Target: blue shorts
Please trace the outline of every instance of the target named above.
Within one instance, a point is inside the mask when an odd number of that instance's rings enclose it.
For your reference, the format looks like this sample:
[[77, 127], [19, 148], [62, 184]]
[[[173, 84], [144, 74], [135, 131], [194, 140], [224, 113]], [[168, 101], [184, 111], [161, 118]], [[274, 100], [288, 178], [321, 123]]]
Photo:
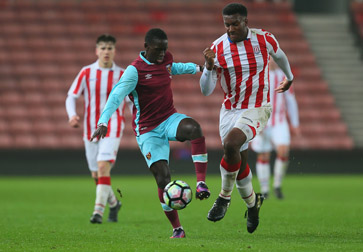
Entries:
[[169, 141], [176, 141], [176, 137], [177, 129], [181, 120], [189, 117], [183, 114], [175, 113], [169, 117], [158, 126], [152, 130], [137, 137], [136, 138], [137, 142], [142, 153], [146, 161], [149, 168], [154, 163], [160, 160], [166, 160], [169, 164], [169, 160], [170, 148]]

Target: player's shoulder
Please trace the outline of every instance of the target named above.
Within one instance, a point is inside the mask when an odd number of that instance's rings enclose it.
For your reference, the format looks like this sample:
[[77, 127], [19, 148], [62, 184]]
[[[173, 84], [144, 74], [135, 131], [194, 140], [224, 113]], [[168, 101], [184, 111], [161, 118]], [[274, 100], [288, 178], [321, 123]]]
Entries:
[[266, 30], [262, 29], [254, 28], [250, 28], [251, 34], [254, 35], [260, 35], [264, 36], [268, 35], [272, 35], [272, 33]]
[[222, 42], [227, 40], [228, 42], [228, 37], [227, 33], [224, 33], [224, 34], [214, 41], [213, 44], [214, 45], [216, 46]]
[[125, 68], [121, 67], [115, 63], [113, 64], [115, 64], [114, 68], [116, 71], [120, 71], [124, 72], [125, 70]]

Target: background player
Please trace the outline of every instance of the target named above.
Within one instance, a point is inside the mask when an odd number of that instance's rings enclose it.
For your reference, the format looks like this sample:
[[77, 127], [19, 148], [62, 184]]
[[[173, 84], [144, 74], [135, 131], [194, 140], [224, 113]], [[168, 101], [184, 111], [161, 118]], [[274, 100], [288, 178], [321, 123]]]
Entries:
[[183, 114], [177, 113], [174, 107], [171, 86], [172, 75], [183, 74], [194, 74], [201, 70], [201, 66], [191, 63], [175, 63], [171, 53], [167, 51], [168, 45], [167, 36], [163, 30], [156, 28], [147, 31], [144, 45], [145, 49], [133, 63], [128, 66], [119, 82], [112, 91], [106, 105], [98, 122], [98, 127], [92, 137], [105, 137], [107, 130], [107, 121], [127, 94], [134, 103], [133, 120], [133, 127], [139, 147], [149, 167], [155, 178], [158, 188], [158, 196], [164, 211], [173, 228], [173, 234], [171, 238], [185, 238], [185, 233], [180, 223], [177, 211], [172, 209], [166, 205], [163, 199], [163, 189], [171, 180], [170, 170], [168, 165], [170, 148], [169, 141], [191, 141], [191, 151], [197, 177], [196, 197], [201, 200], [209, 197], [210, 193], [205, 182], [207, 166], [207, 155], [205, 141], [200, 125], [193, 119]]
[[212, 221], [221, 220], [225, 215], [230, 202], [235, 182], [240, 195], [247, 205], [246, 215], [247, 219], [247, 231], [253, 233], [259, 224], [259, 211], [263, 201], [263, 196], [254, 192], [252, 184], [252, 174], [247, 163], [247, 154], [248, 144], [266, 125], [271, 112], [271, 107], [269, 98], [268, 69], [269, 54], [273, 57], [288, 78], [277, 88], [278, 92], [283, 92], [289, 89], [293, 79], [289, 63], [285, 53], [281, 50], [277, 41], [271, 33], [260, 29], [252, 29], [248, 28], [247, 9], [241, 4], [233, 3], [225, 6], [222, 13], [225, 27], [227, 32], [212, 43], [212, 47], [204, 50], [206, 65], [200, 80], [201, 90], [204, 95], [210, 95], [214, 90], [218, 76], [221, 78], [220, 82], [225, 95], [220, 114], [220, 135], [223, 143], [224, 153], [220, 166], [222, 182], [221, 192], [208, 214], [207, 218]]
[[272, 113], [265, 129], [259, 134], [255, 138], [251, 143], [251, 146], [254, 151], [258, 153], [257, 158], [256, 170], [258, 179], [260, 183], [261, 192], [266, 199], [269, 195], [270, 167], [270, 152], [276, 149], [276, 154], [277, 156], [274, 165], [274, 181], [273, 186], [275, 195], [279, 199], [284, 198], [280, 187], [288, 165], [290, 138], [289, 124], [286, 115], [288, 113], [292, 134], [299, 136], [300, 134], [298, 108], [294, 93], [291, 87], [288, 92], [280, 93], [280, 94], [274, 91], [284, 79], [285, 75], [284, 74], [272, 58], [269, 65], [270, 95], [272, 107]]
[[76, 101], [83, 93], [85, 102], [84, 127], [84, 133], [83, 137], [88, 165], [92, 176], [96, 182], [96, 197], [94, 209], [90, 222], [93, 223], [102, 223], [102, 219], [106, 203], [108, 203], [110, 208], [108, 219], [111, 222], [117, 222], [118, 218], [118, 213], [121, 207], [121, 202], [117, 200], [111, 187], [110, 171], [116, 159], [117, 154], [124, 127], [124, 119], [123, 115], [125, 106], [125, 101], [121, 102], [115, 113], [113, 113], [108, 125], [108, 130], [104, 138], [97, 141], [91, 141], [91, 134], [96, 128], [96, 124], [105, 105], [108, 97], [113, 87], [118, 81], [125, 70], [114, 63], [116, 39], [110, 35], [105, 34], [98, 37], [96, 43], [96, 53], [98, 60], [93, 64], [83, 67], [69, 89], [66, 101], [66, 109], [68, 114], [70, 127], [78, 128], [81, 120], [76, 111]]

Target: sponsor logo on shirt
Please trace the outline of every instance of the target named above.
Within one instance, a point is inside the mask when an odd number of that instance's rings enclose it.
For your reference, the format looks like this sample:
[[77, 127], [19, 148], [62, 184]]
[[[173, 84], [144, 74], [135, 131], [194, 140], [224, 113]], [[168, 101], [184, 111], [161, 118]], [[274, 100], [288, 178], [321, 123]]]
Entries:
[[151, 79], [152, 78], [152, 74], [146, 74], [145, 77], [145, 79]]

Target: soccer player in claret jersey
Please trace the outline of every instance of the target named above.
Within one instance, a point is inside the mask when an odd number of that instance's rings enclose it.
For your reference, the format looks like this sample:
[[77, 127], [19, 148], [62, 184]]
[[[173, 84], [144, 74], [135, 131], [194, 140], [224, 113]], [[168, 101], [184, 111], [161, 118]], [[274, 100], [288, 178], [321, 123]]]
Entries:
[[214, 91], [218, 77], [225, 95], [220, 114], [220, 133], [224, 150], [224, 154], [220, 164], [220, 168], [222, 183], [220, 194], [208, 214], [207, 218], [212, 221], [222, 220], [230, 204], [232, 191], [235, 183], [239, 193], [248, 207], [244, 217], [247, 217], [247, 231], [253, 233], [259, 224], [259, 211], [264, 198], [260, 193], [255, 193], [252, 184], [252, 174], [247, 163], [247, 154], [248, 144], [266, 125], [271, 112], [271, 108], [269, 95], [268, 70], [269, 55], [273, 57], [287, 77], [275, 90], [282, 92], [287, 91], [292, 83], [293, 77], [288, 60], [285, 54], [280, 48], [276, 38], [269, 32], [259, 29], [252, 29], [248, 27], [247, 11], [246, 7], [238, 3], [234, 3], [226, 5], [222, 12], [226, 33], [212, 43], [211, 48], [204, 49], [205, 67], [200, 80], [201, 90], [204, 95], [209, 95]]
[[173, 227], [173, 234], [170, 238], [185, 238], [185, 233], [180, 223], [177, 210], [172, 209], [166, 205], [163, 199], [163, 189], [171, 180], [170, 170], [168, 165], [170, 149], [168, 141], [191, 141], [191, 151], [197, 177], [196, 198], [202, 200], [208, 198], [210, 193], [205, 181], [207, 166], [207, 154], [205, 140], [200, 125], [193, 119], [183, 114], [177, 113], [174, 107], [171, 86], [172, 75], [185, 74], [194, 74], [200, 71], [202, 67], [193, 63], [174, 63], [172, 54], [168, 51], [168, 41], [166, 33], [162, 29], [154, 28], [147, 32], [144, 45], [145, 51], [140, 52], [139, 56], [132, 64], [128, 66], [119, 82], [112, 91], [106, 105], [98, 122], [98, 127], [91, 138], [104, 137], [107, 131], [107, 121], [127, 94], [134, 103], [133, 122], [134, 132], [141, 151], [157, 183], [159, 199], [166, 216]]
[[[115, 47], [116, 39], [110, 35], [105, 34], [98, 37], [96, 43], [96, 53], [98, 60], [93, 64], [83, 67], [70, 87], [66, 101], [66, 109], [68, 114], [70, 126], [76, 128], [80, 126], [80, 118], [77, 114], [76, 109], [76, 101], [83, 93], [85, 100], [84, 128], [84, 133], [83, 138], [88, 166], [91, 172], [91, 176], [95, 179], [96, 185], [96, 197], [94, 209], [90, 222], [93, 223], [102, 223], [102, 218], [107, 202], [110, 208], [108, 219], [109, 222], [117, 222], [118, 218], [118, 213], [121, 207], [121, 202], [116, 198], [111, 186], [110, 172], [116, 157], [124, 127], [124, 119], [123, 115], [126, 102], [122, 101], [116, 112], [112, 114], [111, 120], [109, 121], [108, 128], [105, 138], [98, 141], [91, 141], [91, 134], [96, 128], [96, 124], [105, 105], [107, 98], [111, 91], [113, 86], [117, 83], [124, 71], [124, 69], [116, 65], [113, 61], [115, 54]], [[128, 101], [129, 105], [132, 102]]]
[[272, 106], [272, 113], [265, 129], [259, 134], [255, 138], [251, 143], [251, 146], [254, 151], [258, 153], [257, 158], [256, 170], [258, 179], [260, 183], [261, 192], [266, 199], [269, 195], [270, 167], [270, 154], [274, 149], [276, 152], [276, 159], [274, 163], [274, 181], [273, 185], [275, 196], [279, 199], [283, 199], [283, 194], [281, 189], [282, 181], [286, 171], [288, 164], [290, 140], [290, 133], [288, 120], [286, 115], [288, 114], [291, 127], [292, 135], [300, 136], [299, 119], [298, 108], [294, 93], [291, 87], [288, 92], [280, 93], [272, 91], [284, 80], [285, 76], [272, 59], [269, 65], [270, 69], [269, 73], [271, 96], [270, 94], [270, 99]]

